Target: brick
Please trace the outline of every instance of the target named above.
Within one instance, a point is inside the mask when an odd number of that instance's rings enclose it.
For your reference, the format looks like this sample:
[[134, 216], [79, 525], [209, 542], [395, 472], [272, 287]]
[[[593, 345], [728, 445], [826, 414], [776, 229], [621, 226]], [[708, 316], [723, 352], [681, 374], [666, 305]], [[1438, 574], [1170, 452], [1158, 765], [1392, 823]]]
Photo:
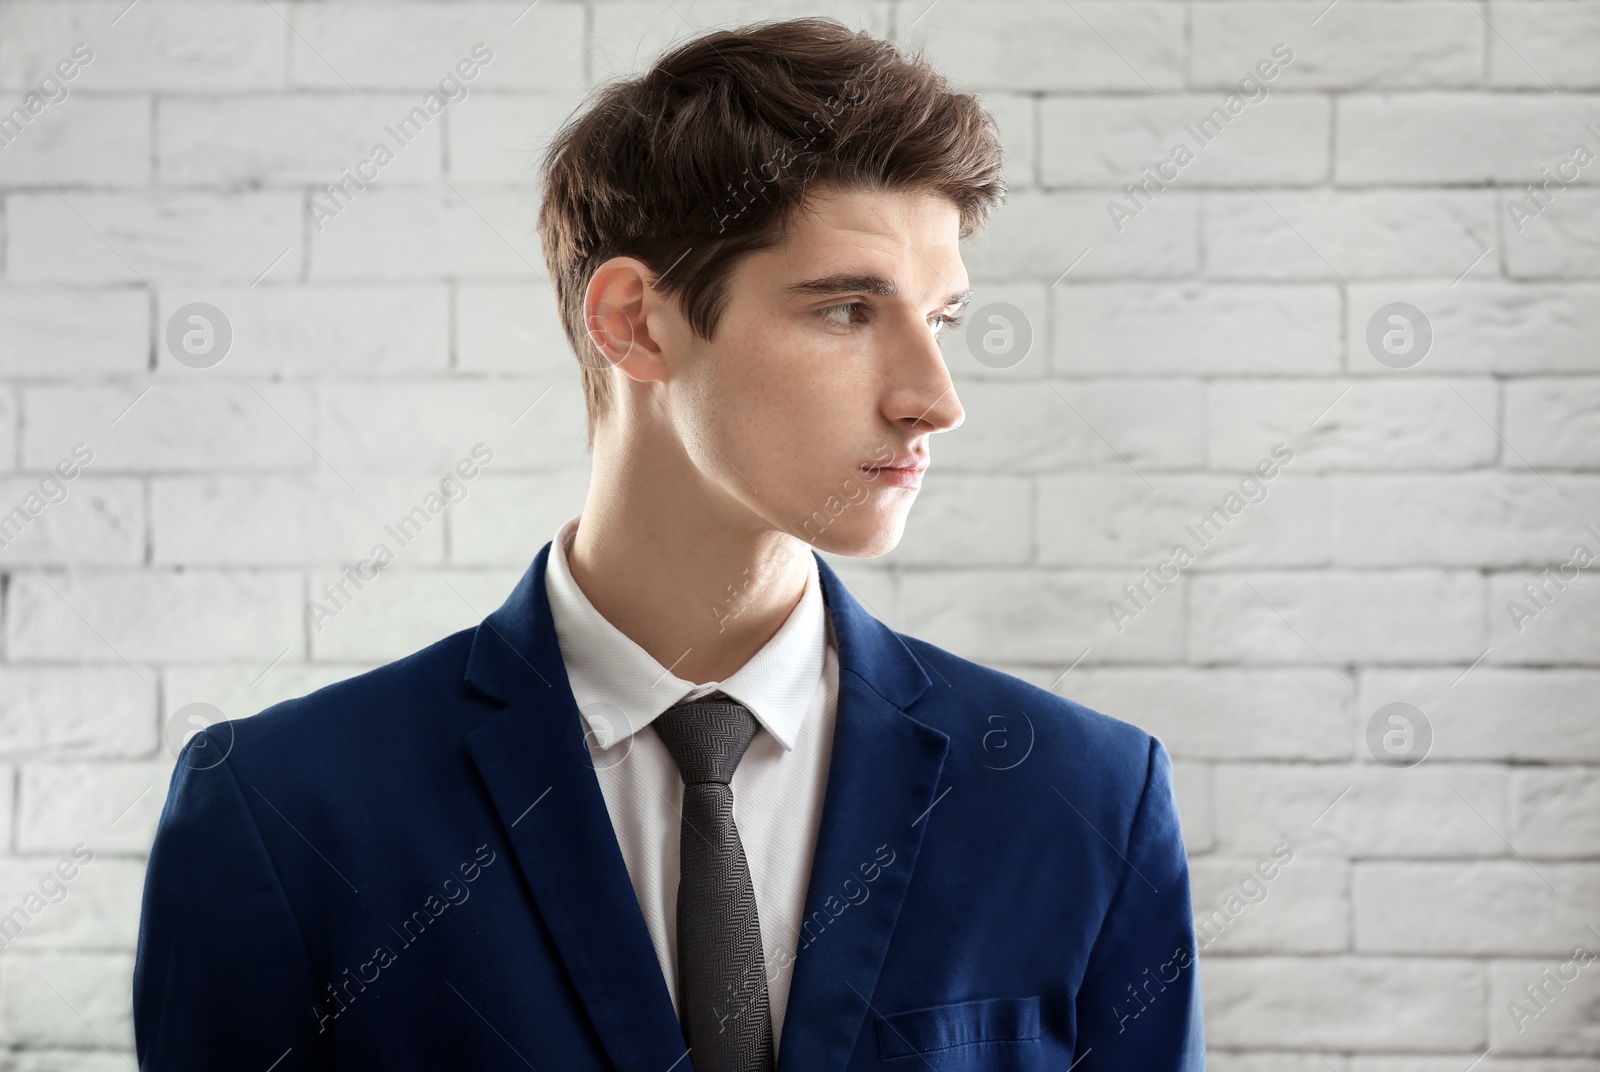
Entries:
[[1431, 381], [1398, 380], [1386, 383], [1370, 382], [1222, 381], [1209, 386], [1207, 420], [1212, 431], [1209, 455], [1213, 465], [1242, 470], [1256, 463], [1268, 445], [1283, 442], [1294, 454], [1291, 464], [1297, 473], [1339, 470], [1410, 469], [1456, 470], [1492, 464], [1500, 443], [1492, 424], [1496, 411], [1496, 385], [1490, 380]]
[[[1300, 1052], [1267, 1051], [1263, 1052], [1207, 1052], [1207, 1067], [1210, 1072], [1349, 1072], [1351, 1065], [1338, 1054], [1309, 1052], [1302, 1046]], [[1450, 1072], [1441, 1068], [1439, 1072]]]
[[0, 837], [0, 847], [9, 852], [15, 849], [14, 831], [15, 827], [15, 810], [17, 774], [14, 767], [0, 764], [0, 791], [5, 795], [0, 800]]
[[[1203, 955], [1263, 953], [1341, 953], [1349, 948], [1349, 876], [1346, 864], [1293, 857], [1284, 865], [1270, 855], [1274, 845], [1252, 856], [1198, 858], [1191, 863], [1191, 884], [1198, 940]], [[1263, 880], [1259, 867], [1265, 860], [1271, 879]]]
[[[151, 171], [150, 101], [140, 97], [103, 98], [71, 93], [76, 86], [88, 82], [92, 75], [80, 74], [79, 79], [64, 83], [70, 95], [50, 105], [17, 132], [0, 153], [0, 184], [11, 186], [54, 184], [59, 185], [134, 186], [148, 183]], [[6, 93], [5, 109], [16, 107], [15, 94]], [[6, 17], [0, 13], [0, 26]], [[66, 59], [67, 52], [55, 59]], [[19, 113], [5, 112], [6, 117]]]
[[1071, 280], [1119, 278], [1171, 278], [1193, 275], [1199, 268], [1197, 198], [1191, 193], [1173, 190], [1159, 194], [1132, 219], [1117, 219], [1110, 206], [1126, 206], [1125, 196], [1116, 191], [1087, 193], [1024, 190], [1007, 197], [1004, 209], [993, 218], [983, 236], [961, 252], [970, 274], [994, 276], [1031, 276], [1055, 282], [1071, 270]]
[[[537, 184], [538, 171], [550, 142], [580, 102], [559, 94], [479, 94], [448, 110], [449, 175], [454, 182], [473, 184]], [[413, 104], [408, 101], [402, 113]]]
[[316, 570], [309, 577], [308, 590], [330, 615], [324, 618], [311, 607], [307, 612], [311, 657], [317, 660], [382, 662], [397, 659], [461, 629], [473, 627], [499, 607], [520, 579], [524, 569], [477, 571], [420, 570], [398, 567], [381, 571], [375, 579], [336, 604], [324, 594], [322, 586], [338, 579], [331, 573]]
[[1333, 542], [1335, 563], [1349, 566], [1542, 567], [1552, 561], [1567, 561], [1575, 541], [1585, 540], [1600, 554], [1600, 542], [1582, 532], [1576, 519], [1593, 516], [1600, 523], [1600, 477], [1552, 475], [1550, 485], [1533, 473], [1474, 472], [1448, 475], [1413, 476], [1409, 474], [1342, 476], [1335, 480]]
[[526, 566], [541, 546], [551, 541], [562, 524], [582, 512], [590, 479], [587, 469], [574, 468], [551, 473], [509, 476], [486, 474], [475, 483], [470, 497], [450, 514], [450, 561], [463, 565]]
[[983, 474], [999, 468], [1012, 473], [1046, 473], [1065, 468], [1113, 468], [1122, 473], [1154, 469], [1193, 468], [1203, 463], [1200, 394], [1198, 383], [1181, 381], [1154, 384], [1138, 381], [1103, 380], [1094, 382], [966, 382], [957, 389], [967, 420], [961, 434], [936, 437], [931, 446], [934, 464], [939, 470]]
[[1351, 758], [1355, 729], [1348, 690], [1324, 671], [1170, 667], [1078, 667], [1057, 689], [1096, 710], [1117, 710], [1120, 717], [1161, 738], [1174, 758], [1200, 760], [1275, 759], [1282, 760], [1334, 760]]
[[20, 456], [18, 419], [19, 407], [16, 393], [6, 388], [5, 384], [0, 384], [0, 471], [15, 469]]
[[1475, 862], [1356, 862], [1352, 878], [1355, 948], [1361, 952], [1447, 955], [1542, 954], [1557, 955], [1570, 952], [1575, 936], [1592, 917], [1592, 907], [1600, 898], [1600, 865], [1515, 860]]
[[19, 87], [33, 84], [70, 55], [78, 42], [88, 44], [94, 56], [70, 84], [74, 89], [195, 92], [282, 88], [289, 28], [271, 6], [200, 5], [166, 0], [147, 0], [131, 11], [123, 0], [92, 0], [72, 3], [29, 3], [6, 5], [0, 19], [0, 86]]
[[142, 855], [148, 851], [167, 795], [174, 759], [163, 747], [152, 760], [121, 762], [34, 763], [22, 768], [19, 778], [17, 827], [19, 849], [32, 853], [64, 853], [80, 842], [94, 850], [97, 856]]
[[1455, 276], [1496, 242], [1495, 215], [1501, 208], [1489, 193], [1480, 191], [1277, 191], [1210, 194], [1205, 199], [1203, 236], [1208, 277], [1227, 279], [1282, 279], [1343, 280], [1419, 276]]
[[1317, 958], [1311, 971], [1303, 957], [1213, 958], [1205, 963], [1205, 1013], [1207, 1045], [1222, 1048], [1266, 1048], [1358, 1052], [1423, 1052], [1437, 1050], [1480, 1052], [1486, 1042], [1483, 1016], [1470, 1014], [1486, 1005], [1486, 984], [1481, 968], [1469, 961], [1340, 956]]
[[[1360, 711], [1371, 712], [1392, 701], [1408, 701], [1423, 710], [1435, 729], [1432, 757], [1442, 761], [1490, 760], [1514, 763], [1600, 762], [1600, 722], [1595, 697], [1600, 695], [1600, 671], [1550, 668], [1524, 669], [1480, 664], [1468, 670], [1469, 659], [1461, 667], [1446, 669], [1363, 669], [1360, 674]], [[1515, 719], [1506, 718], [1507, 711], [1516, 711]]]
[[[195, 662], [234, 658], [269, 662], [287, 647], [299, 648], [302, 638], [300, 577], [287, 574], [164, 570], [129, 572], [113, 571], [13, 575], [10, 586], [6, 649], [13, 659], [69, 659], [95, 663], [162, 661]], [[149, 669], [142, 669], [139, 676], [152, 680]]]
[[[964, 0], [940, 5], [909, 30], [909, 36], [927, 49], [928, 55], [954, 83], [1021, 91], [1104, 89], [1148, 90], [1179, 87], [1183, 83], [1184, 19], [1180, 5], [1142, 0], [1086, 0], [1069, 8], [1036, 0]], [[972, 33], [975, 24], [985, 27], [984, 33]]]
[[[1331, 571], [1198, 575], [1190, 581], [1190, 657], [1196, 660], [1319, 665], [1355, 662], [1383, 664], [1474, 660], [1486, 646], [1482, 616], [1483, 585], [1476, 573], [1427, 570]], [[1350, 682], [1344, 671], [1330, 667], [1331, 672]]]
[[[8, 913], [11, 920], [25, 920], [6, 945], [7, 960], [19, 953], [55, 950], [132, 949], [136, 940], [144, 872], [143, 863], [95, 853], [85, 863], [83, 857], [94, 850], [86, 844], [76, 857], [69, 852], [0, 860], [0, 913]], [[43, 908], [35, 914], [22, 902], [31, 893], [43, 900]], [[62, 862], [71, 878], [63, 879]]]
[[[1490, 1042], [1494, 1049], [1504, 1054], [1586, 1054], [1591, 1060], [1571, 1067], [1580, 1069], [1600, 1053], [1600, 987], [1597, 983], [1595, 961], [1578, 969], [1578, 975], [1563, 983], [1556, 974], [1559, 970], [1570, 976], [1576, 966], [1567, 963], [1580, 945], [1592, 955], [1600, 955], [1600, 942], [1588, 927], [1573, 933], [1563, 954], [1539, 960], [1525, 959], [1490, 964]], [[1525, 988], [1531, 985], [1545, 994], [1538, 1006], [1529, 999]], [[1520, 1016], [1510, 1008], [1514, 1001], [1522, 1009]]]
[[1496, 0], [1492, 7], [1492, 19], [1497, 32], [1489, 35], [1489, 81], [1493, 86], [1535, 89], [1600, 89], [1600, 73], [1588, 59], [1600, 51], [1600, 5], [1590, 0], [1554, 3]]
[[[379, 185], [435, 180], [441, 174], [443, 155], [442, 121], [426, 112], [406, 128], [401, 124], [419, 104], [412, 96], [377, 93], [350, 94], [341, 85], [338, 92], [288, 95], [256, 94], [231, 96], [224, 99], [176, 98], [159, 101], [157, 135], [160, 147], [160, 181], [175, 185], [258, 182], [269, 185], [307, 184], [317, 189], [327, 184], [370, 181]], [[374, 149], [381, 144], [394, 158], [382, 165]]]
[[[145, 559], [145, 521], [144, 494], [141, 482], [133, 478], [92, 476], [80, 469], [72, 481], [61, 481], [57, 472], [0, 477], [0, 551], [9, 565], [137, 565]], [[22, 525], [16, 511], [19, 507], [29, 519]], [[39, 514], [28, 517], [32, 508], [40, 509]]]
[[144, 371], [148, 366], [151, 297], [141, 285], [132, 288], [96, 289], [25, 287], [0, 289], [0, 319], [7, 327], [0, 339], [0, 364], [10, 376], [81, 380], [95, 374], [131, 374]]
[[186, 371], [165, 339], [176, 312], [194, 302], [210, 303], [229, 320], [234, 344], [227, 357], [206, 372], [214, 376], [286, 374], [297, 377], [340, 379], [360, 377], [388, 378], [415, 374], [444, 373], [448, 367], [450, 320], [447, 289], [441, 284], [398, 284], [375, 285], [327, 283], [315, 285], [264, 285], [253, 287], [165, 287], [160, 295], [158, 357], [161, 369], [181, 375]]
[[[1459, 1054], [1445, 1057], [1356, 1057], [1350, 1063], [1348, 1072], [1462, 1072]], [[1498, 1058], [1490, 1052], [1487, 1056], [1480, 1055], [1481, 1061], [1472, 1072], [1587, 1072], [1588, 1066], [1580, 1060], [1557, 1058], [1532, 1059]]]
[[151, 190], [125, 194], [81, 191], [9, 194], [6, 201], [8, 230], [7, 271], [10, 279], [23, 282], [100, 283], [254, 282], [288, 248], [292, 259], [302, 237], [301, 195], [290, 191], [229, 192]]
[[132, 953], [95, 952], [18, 956], [0, 959], [0, 1012], [9, 1042], [26, 1047], [74, 1047], [85, 1051], [107, 1047], [132, 1053], [134, 1046], [130, 1000], [134, 959]]
[[[1491, 647], [1487, 659], [1497, 663], [1563, 663], [1583, 665], [1600, 665], [1600, 651], [1594, 640], [1600, 633], [1600, 587], [1594, 575], [1600, 566], [1567, 570], [1565, 578], [1559, 566], [1570, 560], [1570, 554], [1552, 556], [1557, 565], [1538, 572], [1524, 571], [1493, 573], [1488, 576], [1488, 600]], [[1600, 551], [1600, 545], [1591, 538], [1582, 539], [1591, 553]], [[1535, 589], [1531, 598], [1525, 589], [1529, 584]], [[1513, 615], [1512, 604], [1520, 609]]]
[[445, 77], [459, 77], [455, 64], [474, 60], [473, 47], [484, 44], [493, 54], [464, 84], [469, 95], [500, 90], [567, 90], [585, 81], [582, 66], [585, 50], [584, 6], [566, 1], [540, 5], [530, 12], [525, 0], [498, 3], [470, 2], [441, 7], [431, 3], [404, 0], [393, 3], [353, 3], [334, 6], [296, 5], [291, 12], [296, 33], [291, 43], [290, 80], [293, 85], [332, 89], [411, 89], [421, 94], [436, 89]]
[[1406, 377], [1491, 372], [1515, 376], [1551, 372], [1594, 372], [1593, 340], [1600, 334], [1600, 287], [1590, 284], [1472, 282], [1469, 278], [1453, 287], [1443, 282], [1408, 281], [1404, 284], [1355, 284], [1350, 288], [1347, 312], [1348, 368], [1351, 374], [1394, 377], [1402, 374], [1377, 362], [1365, 341], [1368, 324], [1384, 306], [1397, 302], [1407, 302], [1424, 315], [1431, 326], [1433, 345], [1424, 360], [1403, 372]]
[[1178, 658], [1182, 648], [1182, 592], [1170, 591], [1119, 633], [1105, 607], [1127, 579], [1117, 573], [1068, 570], [972, 570], [947, 568], [939, 571], [912, 571], [901, 575], [897, 618], [911, 634], [975, 660], [1037, 662], [1066, 667], [1091, 647], [1086, 663], [1162, 661]]
[[151, 753], [157, 746], [156, 697], [153, 678], [147, 684], [121, 666], [33, 666], [10, 664], [0, 682], [0, 755], [21, 760], [43, 755], [61, 758], [94, 757], [138, 757]]
[[494, 455], [484, 467], [498, 474], [509, 468], [550, 469], [584, 464], [583, 403], [578, 387], [551, 390], [532, 383], [511, 388], [498, 381], [433, 380], [371, 385], [356, 393], [330, 386], [321, 390], [318, 423], [322, 453], [337, 471], [375, 469], [442, 477], [481, 443]]
[[[1547, 205], [1532, 204], [1539, 209], [1537, 216], [1509, 220], [1510, 208], [1502, 209], [1509, 216], [1505, 230], [1508, 275], [1526, 278], [1592, 278], [1600, 275], [1600, 191], [1581, 189], [1554, 190]], [[1509, 193], [1506, 198], [1507, 205], [1514, 201], [1527, 205], [1530, 199]], [[1591, 151], [1600, 146], [1600, 138], [1592, 138]]]
[[545, 280], [545, 267], [533, 226], [536, 213], [525, 194], [502, 187], [463, 186], [419, 189], [373, 186], [356, 194], [330, 217], [311, 222], [310, 277], [317, 282], [347, 280], [525, 279]]
[[1259, 77], [1258, 62], [1274, 62], [1273, 47], [1283, 43], [1292, 51], [1292, 59], [1274, 79], [1281, 90], [1318, 88], [1343, 90], [1407, 86], [1438, 87], [1478, 85], [1481, 76], [1484, 27], [1471, 9], [1450, 0], [1423, 0], [1402, 4], [1371, 0], [1347, 0], [1332, 8], [1323, 0], [1298, 2], [1235, 0], [1224, 4], [1202, 4], [1193, 9], [1190, 76], [1197, 85], [1236, 85], [1247, 76]]
[[[1140, 169], [1147, 168], [1157, 181], [1180, 189], [1251, 182], [1260, 185], [1306, 185], [1328, 179], [1332, 106], [1325, 99], [1309, 95], [1276, 95], [1269, 106], [1249, 110], [1208, 143], [1187, 130], [1220, 103], [1216, 94], [1187, 94], [1094, 97], [1080, 96], [1043, 97], [1040, 101], [1040, 169], [1046, 186], [1121, 186], [1149, 181]], [[1180, 144], [1194, 155], [1192, 162], [1179, 166], [1175, 158]], [[1162, 170], [1156, 165], [1173, 160]]]
[[[1280, 475], [1266, 482], [1246, 467], [1239, 476], [1205, 475], [1163, 475], [1152, 480], [1155, 491], [1137, 476], [1110, 474], [1046, 476], [1039, 481], [1040, 561], [1045, 564], [1148, 567], [1159, 578], [1159, 563], [1169, 559], [1180, 543], [1197, 557], [1186, 569], [1199, 571], [1238, 566], [1300, 566], [1326, 564], [1329, 555], [1327, 534], [1334, 519], [1326, 482]], [[1229, 517], [1223, 504], [1230, 495], [1246, 505], [1237, 518]]]
[[53, 1050], [18, 1051], [5, 1059], [0, 1059], [0, 1068], [8, 1072], [126, 1072], [126, 1060], [121, 1053], [113, 1051], [96, 1052], [81, 1050]]
[[1518, 852], [1546, 858], [1600, 856], [1600, 769], [1589, 767], [1565, 767], [1556, 769], [1525, 769], [1512, 772], [1512, 793], [1515, 825], [1510, 837]]
[[[160, 478], [151, 485], [153, 561], [158, 564], [217, 565], [295, 565], [313, 563], [346, 566], [369, 558], [380, 543], [409, 564], [441, 563], [444, 552], [443, 524], [431, 516], [423, 499], [430, 493], [439, 493], [439, 482], [426, 479], [349, 474], [354, 490], [337, 476], [318, 474], [305, 477], [252, 476]], [[474, 482], [460, 482], [470, 498]], [[411, 511], [421, 505], [424, 514], [412, 516]], [[453, 483], [445, 491], [459, 495]]]
[[1538, 468], [1600, 468], [1600, 378], [1561, 377], [1557, 378], [1532, 378], [1507, 382], [1504, 396], [1504, 430], [1507, 441], [1515, 445], [1515, 457]]
[[1439, 764], [1426, 760], [1414, 768], [1390, 769], [1369, 761], [1355, 766], [1266, 763], [1223, 763], [1217, 767], [1215, 795], [1219, 850], [1232, 854], [1256, 854], [1281, 842], [1307, 857], [1507, 857], [1507, 847], [1501, 836], [1509, 830], [1507, 771], [1491, 765]]
[[[1352, 95], [1339, 98], [1336, 104], [1335, 182], [1340, 185], [1404, 185], [1500, 183], [1518, 186], [1540, 177], [1539, 169], [1569, 158], [1574, 140], [1583, 138], [1583, 127], [1596, 119], [1596, 96], [1580, 94], [1507, 94], [1418, 92], [1392, 95]], [[1597, 182], [1599, 169], [1585, 169], [1582, 181]]]
[[51, 468], [81, 441], [95, 453], [95, 474], [202, 471], [220, 469], [299, 471], [324, 468], [307, 440], [313, 432], [313, 401], [309, 389], [288, 384], [242, 384], [218, 380], [183, 383], [176, 376], [141, 386], [42, 386], [25, 390], [28, 419], [25, 429], [24, 462], [31, 469]]
[[579, 384], [581, 374], [576, 357], [561, 325], [553, 289], [541, 280], [525, 283], [464, 283], [455, 288], [455, 337], [456, 367], [463, 372], [541, 378], [563, 376], [568, 383]]
[[1329, 375], [1338, 372], [1340, 299], [1336, 288], [1320, 285], [1187, 285], [1072, 284], [1056, 287], [1054, 369], [1060, 373], [1135, 376], [1259, 374], [1271, 376]]

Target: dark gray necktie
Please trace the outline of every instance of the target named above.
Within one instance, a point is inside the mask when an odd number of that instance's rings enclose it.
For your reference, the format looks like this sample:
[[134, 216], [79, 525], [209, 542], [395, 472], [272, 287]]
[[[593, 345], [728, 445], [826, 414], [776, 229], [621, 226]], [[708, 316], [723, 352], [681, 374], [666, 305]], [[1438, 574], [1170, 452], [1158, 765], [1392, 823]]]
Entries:
[[734, 823], [731, 778], [759, 726], [748, 709], [720, 691], [670, 707], [652, 723], [679, 768], [684, 784], [680, 845], [680, 880], [677, 898], [677, 966], [679, 1014], [695, 1072], [773, 1072], [774, 1044], [760, 927], [752, 881], [743, 847]]

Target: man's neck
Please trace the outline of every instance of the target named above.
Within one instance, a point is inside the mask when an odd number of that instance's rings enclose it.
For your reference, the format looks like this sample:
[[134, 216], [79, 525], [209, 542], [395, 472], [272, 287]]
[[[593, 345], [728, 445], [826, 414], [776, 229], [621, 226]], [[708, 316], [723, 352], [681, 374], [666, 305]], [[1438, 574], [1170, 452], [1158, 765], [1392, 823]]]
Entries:
[[634, 499], [632, 511], [651, 518], [648, 526], [628, 516], [618, 516], [591, 497], [566, 550], [568, 566], [577, 585], [600, 614], [679, 678], [699, 684], [726, 679], [752, 658], [786, 622], [803, 597], [811, 568], [808, 545], [776, 530], [719, 531], [714, 524], [663, 503], [663, 511], [641, 514], [646, 504]]

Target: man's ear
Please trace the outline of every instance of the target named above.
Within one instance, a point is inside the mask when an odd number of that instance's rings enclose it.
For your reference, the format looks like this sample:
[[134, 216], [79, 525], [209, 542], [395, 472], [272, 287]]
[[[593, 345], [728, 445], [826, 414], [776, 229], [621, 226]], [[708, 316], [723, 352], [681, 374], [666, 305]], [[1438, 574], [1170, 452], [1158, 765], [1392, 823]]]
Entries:
[[614, 257], [599, 266], [591, 277], [584, 298], [585, 323], [589, 339], [606, 365], [616, 368], [637, 381], [661, 382], [666, 378], [660, 344], [650, 336], [647, 315], [660, 300], [648, 283], [654, 275], [643, 262], [631, 257]]

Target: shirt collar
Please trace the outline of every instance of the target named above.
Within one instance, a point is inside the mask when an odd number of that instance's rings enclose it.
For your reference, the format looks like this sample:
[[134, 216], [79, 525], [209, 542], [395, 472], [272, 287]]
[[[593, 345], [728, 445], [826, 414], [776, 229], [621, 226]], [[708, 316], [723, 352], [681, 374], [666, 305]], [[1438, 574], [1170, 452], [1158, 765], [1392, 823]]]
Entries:
[[567, 543], [577, 528], [581, 515], [564, 522], [552, 542], [546, 570], [546, 591], [571, 689], [588, 729], [601, 748], [608, 748], [649, 725], [660, 714], [679, 701], [721, 691], [750, 709], [759, 724], [780, 741], [786, 751], [792, 749], [821, 677], [825, 658], [827, 619], [815, 557], [807, 547], [808, 576], [802, 598], [782, 627], [754, 656], [727, 679], [698, 685], [677, 677], [598, 612], [574, 580], [567, 561]]

